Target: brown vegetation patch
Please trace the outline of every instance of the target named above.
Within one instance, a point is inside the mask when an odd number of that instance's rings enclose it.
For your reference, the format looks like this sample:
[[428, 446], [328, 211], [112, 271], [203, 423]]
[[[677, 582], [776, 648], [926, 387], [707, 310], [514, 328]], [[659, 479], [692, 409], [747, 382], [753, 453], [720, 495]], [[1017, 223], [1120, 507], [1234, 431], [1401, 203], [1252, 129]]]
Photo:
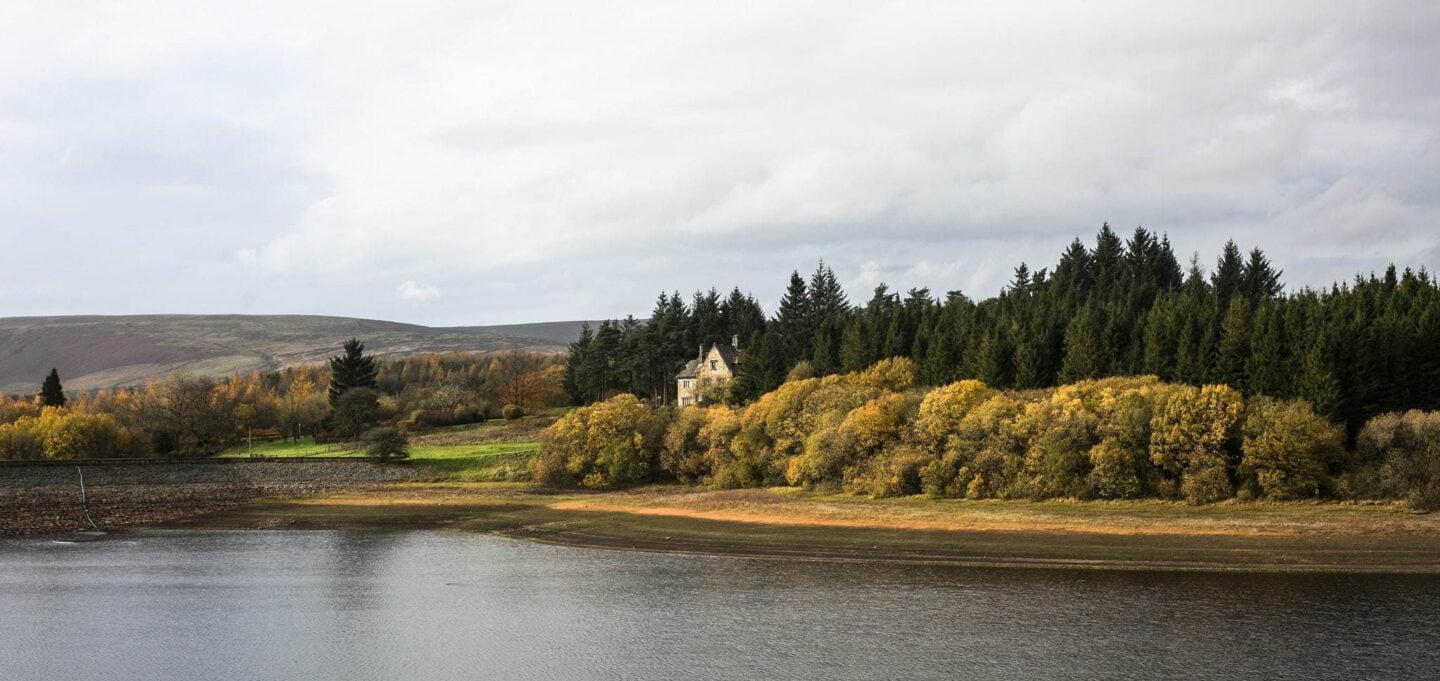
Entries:
[[648, 491], [560, 501], [551, 505], [555, 509], [690, 518], [755, 524], [952, 531], [1026, 531], [1129, 535], [1236, 536], [1440, 536], [1440, 515], [1415, 514], [1398, 504], [1356, 505], [1329, 503], [1231, 503], [1202, 507], [1164, 501], [1102, 502], [894, 499], [874, 500], [857, 497], [812, 494], [790, 490], [693, 491], [662, 488]]

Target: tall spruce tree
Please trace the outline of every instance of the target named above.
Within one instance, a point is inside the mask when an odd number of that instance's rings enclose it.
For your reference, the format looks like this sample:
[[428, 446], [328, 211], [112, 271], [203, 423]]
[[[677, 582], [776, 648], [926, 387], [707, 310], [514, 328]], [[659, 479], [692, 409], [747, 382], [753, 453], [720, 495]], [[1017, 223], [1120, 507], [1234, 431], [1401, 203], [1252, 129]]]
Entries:
[[1216, 377], [1222, 382], [1242, 390], [1246, 388], [1247, 361], [1250, 357], [1251, 345], [1250, 305], [1244, 297], [1236, 297], [1231, 300], [1221, 326], [1217, 360]]
[[1340, 385], [1326, 360], [1323, 340], [1317, 339], [1308, 349], [1304, 357], [1297, 383], [1298, 396], [1311, 403], [1316, 413], [1329, 418], [1336, 418], [1340, 412], [1342, 399]]
[[374, 355], [364, 355], [364, 344], [357, 339], [353, 338], [342, 344], [343, 354], [330, 358], [329, 363], [331, 374], [328, 392], [329, 401], [332, 407], [338, 405], [341, 396], [347, 391], [357, 388], [367, 388], [373, 390], [377, 387], [377, 367]]
[[1105, 323], [1102, 313], [1092, 305], [1085, 305], [1067, 327], [1064, 344], [1065, 352], [1060, 371], [1060, 381], [1066, 383], [1092, 378], [1102, 375], [1108, 363], [1107, 348], [1103, 335]]
[[788, 287], [779, 303], [777, 315], [771, 327], [775, 332], [774, 346], [771, 350], [777, 353], [785, 367], [784, 371], [797, 362], [808, 357], [813, 349], [813, 338], [814, 330], [809, 294], [805, 281], [796, 271], [792, 271]]
[[[578, 406], [587, 404], [592, 400], [589, 378], [585, 373], [593, 340], [593, 333], [588, 322], [582, 324], [580, 337], [569, 345], [569, 355], [563, 380], [564, 388], [572, 404]], [[662, 293], [661, 298], [663, 303], [666, 297]]]
[[67, 400], [57, 369], [53, 368], [44, 379], [39, 397], [42, 405], [46, 407], [65, 407]]
[[1278, 295], [1284, 290], [1280, 278], [1283, 272], [1275, 270], [1260, 248], [1255, 248], [1250, 251], [1249, 258], [1242, 268], [1240, 279], [1241, 290], [1252, 302], [1264, 298], [1270, 298]]
[[1242, 291], [1245, 266], [1240, 250], [1233, 240], [1228, 240], [1222, 250], [1222, 255], [1217, 259], [1216, 269], [1211, 278], [1211, 287], [1219, 302], [1218, 313], [1225, 314], [1231, 296]]

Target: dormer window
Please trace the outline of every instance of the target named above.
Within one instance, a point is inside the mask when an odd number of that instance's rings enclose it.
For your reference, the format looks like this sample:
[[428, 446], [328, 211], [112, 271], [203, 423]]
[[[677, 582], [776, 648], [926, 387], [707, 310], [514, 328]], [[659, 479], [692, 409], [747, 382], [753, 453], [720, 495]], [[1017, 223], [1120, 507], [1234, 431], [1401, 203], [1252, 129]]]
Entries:
[[718, 360], [710, 360], [709, 365], [710, 363], [710, 371], [714, 371], [718, 370]]

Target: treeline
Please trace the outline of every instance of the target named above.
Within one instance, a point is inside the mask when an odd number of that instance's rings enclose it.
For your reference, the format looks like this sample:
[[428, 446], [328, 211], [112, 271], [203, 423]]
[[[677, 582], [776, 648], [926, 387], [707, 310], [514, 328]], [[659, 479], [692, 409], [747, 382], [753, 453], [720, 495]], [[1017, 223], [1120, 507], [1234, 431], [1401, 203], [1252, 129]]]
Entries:
[[1139, 228], [1124, 240], [1106, 225], [1089, 248], [1076, 239], [1053, 267], [1035, 270], [1022, 263], [1001, 295], [978, 302], [955, 290], [938, 297], [927, 289], [913, 289], [901, 295], [881, 285], [864, 305], [852, 305], [823, 262], [808, 281], [795, 272], [775, 314], [767, 317], [754, 299], [735, 290], [723, 300], [713, 291], [696, 294], [688, 304], [677, 294], [662, 294], [649, 321], [607, 322], [572, 345], [565, 387], [574, 403], [584, 404], [625, 392], [665, 401], [673, 394], [673, 377], [700, 345], [740, 336], [745, 355], [727, 401], [740, 405], [776, 388], [800, 361], [820, 376], [857, 371], [885, 358], [904, 357], [914, 360], [921, 384], [938, 385], [973, 378], [1000, 389], [1043, 388], [1092, 378], [1148, 374], [1173, 382], [1227, 385], [1245, 394], [1308, 400], [1321, 415], [1344, 423], [1352, 437], [1368, 418], [1385, 412], [1440, 408], [1440, 283], [1425, 271], [1390, 269], [1325, 289], [1284, 292], [1281, 275], [1259, 248], [1246, 253], [1228, 242], [1209, 273], [1194, 259], [1183, 269], [1166, 238]]
[[215, 380], [181, 375], [139, 386], [65, 396], [57, 375], [52, 372], [41, 394], [33, 397], [0, 397], [0, 459], [51, 459], [213, 455], [253, 437], [348, 439], [375, 425], [395, 425], [406, 431], [474, 422], [563, 404], [564, 356], [540, 353], [438, 354], [381, 360], [362, 355], [364, 345], [356, 344], [355, 353], [365, 367], [362, 390], [337, 390], [330, 365], [304, 366]]
[[1440, 508], [1440, 414], [1415, 412], [1378, 416], [1361, 430], [1359, 447], [1347, 452], [1342, 431], [1302, 401], [1245, 396], [1230, 386], [1168, 384], [1153, 376], [1089, 379], [1051, 389], [1004, 390], [970, 378], [932, 389], [919, 387], [920, 368], [909, 358], [893, 358], [860, 372], [791, 380], [742, 409], [726, 405], [682, 408], [654, 407], [626, 394], [570, 412], [547, 431], [533, 471], [541, 484], [599, 488], [665, 479], [727, 487], [799, 485], [883, 496], [918, 494], [959, 498], [1163, 498], [1205, 503], [1227, 499], [1406, 498], [1420, 508]]

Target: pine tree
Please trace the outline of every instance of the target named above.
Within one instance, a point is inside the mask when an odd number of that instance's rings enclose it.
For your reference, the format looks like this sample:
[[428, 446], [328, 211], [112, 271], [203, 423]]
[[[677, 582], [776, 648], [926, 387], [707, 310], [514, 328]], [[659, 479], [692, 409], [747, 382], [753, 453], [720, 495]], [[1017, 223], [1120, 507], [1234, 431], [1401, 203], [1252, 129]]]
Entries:
[[1065, 351], [1061, 366], [1059, 380], [1063, 383], [1069, 383], [1102, 375], [1108, 363], [1106, 348], [1103, 337], [1105, 321], [1099, 311], [1092, 305], [1085, 305], [1072, 320], [1066, 329], [1064, 345]]
[[869, 366], [867, 348], [868, 342], [865, 325], [863, 318], [856, 316], [846, 325], [840, 346], [840, 371], [848, 373], [861, 370]]
[[1223, 382], [1240, 391], [1246, 388], [1247, 363], [1250, 353], [1250, 306], [1245, 298], [1236, 296], [1232, 299], [1221, 325], [1217, 359], [1216, 376]]
[[717, 290], [712, 288], [707, 292], [694, 292], [690, 313], [690, 345], [703, 344], [707, 346], [713, 343], [730, 341], [724, 334], [720, 299]]
[[65, 407], [67, 400], [57, 370], [54, 367], [44, 380], [39, 397], [43, 407]]
[[366, 388], [374, 390], [377, 386], [377, 368], [374, 356], [364, 354], [364, 345], [357, 339], [353, 338], [343, 343], [343, 353], [329, 360], [331, 375], [328, 393], [329, 400], [332, 407], [337, 405], [340, 398], [346, 391], [356, 388]]
[[1172, 315], [1174, 304], [1171, 298], [1166, 298], [1156, 302], [1147, 313], [1144, 327], [1142, 364], [1144, 373], [1157, 376], [1164, 380], [1173, 380], [1176, 372], [1175, 365], [1178, 348], [1178, 336]]
[[[582, 324], [580, 337], [569, 345], [569, 356], [564, 375], [564, 389], [572, 404], [578, 406], [588, 404], [591, 400], [591, 395], [587, 378], [584, 374], [584, 369], [589, 359], [593, 337], [593, 333], [588, 322]], [[662, 293], [660, 301], [665, 302], [665, 297]]]
[[840, 340], [837, 336], [834, 321], [828, 319], [821, 322], [815, 335], [811, 358], [811, 365], [818, 376], [822, 376], [835, 373], [840, 370]]
[[1306, 352], [1297, 382], [1297, 391], [1300, 397], [1310, 403], [1317, 414], [1333, 419], [1339, 416], [1341, 404], [1340, 385], [1330, 368], [1325, 355], [1323, 342], [1317, 339]]
[[1229, 303], [1231, 296], [1241, 291], [1245, 267], [1240, 250], [1233, 240], [1228, 240], [1222, 249], [1222, 255], [1218, 258], [1215, 271], [1211, 278], [1211, 286], [1220, 304], [1219, 312], [1224, 312]]
[[1007, 286], [1005, 292], [1011, 295], [1024, 295], [1029, 294], [1032, 280], [1032, 275], [1027, 265], [1023, 262], [1015, 269], [1011, 283]]
[[779, 304], [774, 325], [776, 346], [772, 350], [778, 352], [786, 368], [804, 358], [808, 357], [812, 349], [814, 328], [811, 322], [812, 318], [810, 300], [805, 282], [797, 272], [792, 272], [788, 287]]
[[1013, 363], [1014, 345], [1009, 333], [996, 329], [985, 335], [978, 347], [978, 369], [975, 373], [976, 377], [993, 387], [1008, 388], [1013, 385], [1014, 369]]
[[726, 335], [723, 340], [727, 342], [734, 336], [746, 340], [763, 329], [766, 323], [764, 312], [758, 302], [753, 297], [742, 293], [737, 286], [719, 306], [721, 327]]
[[739, 402], [754, 399], [780, 385], [790, 367], [783, 355], [780, 347], [781, 339], [773, 324], [768, 330], [756, 334], [748, 343], [749, 348], [745, 353], [737, 374], [730, 389], [732, 400]]
[[1092, 255], [1092, 259], [1097, 289], [1104, 294], [1111, 294], [1116, 293], [1112, 286], [1123, 276], [1123, 261], [1124, 243], [1106, 222], [1102, 227], [1097, 239], [1096, 247]]
[[1271, 298], [1280, 294], [1283, 290], [1283, 286], [1280, 282], [1281, 271], [1274, 270], [1269, 261], [1259, 248], [1255, 248], [1250, 252], [1249, 259], [1242, 268], [1240, 279], [1241, 290], [1252, 302], [1262, 298]]
[[833, 271], [821, 260], [811, 278], [809, 292], [810, 313], [814, 319], [812, 323], [818, 326], [821, 321], [843, 315], [851, 309], [848, 298], [837, 280]]
[[1266, 301], [1261, 303], [1254, 316], [1249, 359], [1246, 365], [1247, 384], [1245, 390], [1250, 393], [1279, 397], [1290, 394], [1292, 369], [1289, 365], [1287, 349], [1288, 345], [1283, 326], [1283, 316], [1272, 303]]

